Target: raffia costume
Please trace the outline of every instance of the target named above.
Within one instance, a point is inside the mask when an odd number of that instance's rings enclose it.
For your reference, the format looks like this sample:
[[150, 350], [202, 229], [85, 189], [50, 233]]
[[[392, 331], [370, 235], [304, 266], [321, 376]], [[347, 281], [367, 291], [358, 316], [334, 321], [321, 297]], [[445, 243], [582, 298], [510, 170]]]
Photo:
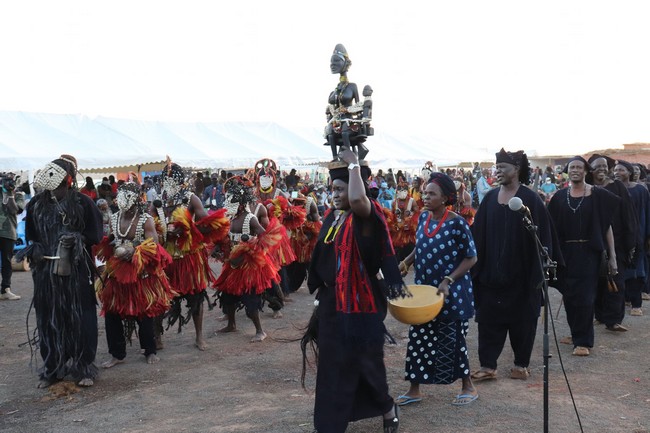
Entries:
[[258, 202], [254, 214], [257, 215], [257, 207], [265, 206], [269, 220], [277, 219], [286, 230], [282, 232], [278, 247], [273, 257], [279, 269], [280, 282], [270, 288], [265, 295], [270, 307], [277, 312], [284, 306], [284, 296], [292, 291], [288, 270], [296, 260], [295, 253], [290, 242], [291, 230], [300, 226], [305, 221], [305, 212], [300, 206], [292, 206], [277, 187], [277, 165], [272, 159], [262, 159], [255, 164], [253, 171], [253, 178], [256, 187], [255, 194]]
[[[102, 306], [102, 314], [105, 318], [105, 327], [109, 352], [115, 359], [122, 360], [126, 357], [125, 324], [127, 329], [126, 335], [130, 341], [136, 322], [139, 326], [138, 337], [145, 356], [157, 353], [154, 332], [154, 318], [165, 313], [176, 294], [171, 288], [164, 268], [170, 264], [172, 259], [165, 249], [151, 238], [145, 238], [145, 225], [152, 216], [146, 213], [138, 185], [134, 183], [127, 183], [119, 187], [117, 199], [121, 210], [112, 216], [110, 222], [110, 236], [106, 236], [96, 250], [98, 258], [107, 262], [101, 279], [96, 280], [96, 291]], [[135, 211], [126, 232], [122, 233], [120, 226], [123, 214], [134, 207]], [[132, 249], [133, 253], [129, 260], [125, 260], [125, 253]], [[130, 232], [135, 222], [135, 232], [131, 240]]]
[[[171, 308], [167, 314], [169, 328], [178, 320], [180, 332], [182, 326], [188, 323], [192, 315], [207, 297], [206, 288], [214, 283], [215, 279], [208, 262], [208, 256], [213, 245], [222, 242], [228, 235], [230, 222], [225, 216], [225, 209], [221, 209], [196, 221], [188, 208], [193, 193], [185, 188], [184, 175], [181, 168], [173, 164], [163, 171], [163, 181], [167, 185], [176, 183], [176, 189], [167, 194], [163, 190], [163, 206], [156, 207], [159, 236], [165, 249], [172, 258], [172, 262], [165, 268], [171, 287], [178, 295], [172, 302]], [[186, 300], [189, 308], [187, 315], [182, 314], [182, 300]]]
[[[17, 260], [27, 257], [30, 261], [34, 286], [33, 304], [36, 312], [37, 332], [40, 351], [44, 364], [40, 376], [42, 380], [50, 382], [63, 379], [68, 373], [76, 379], [96, 379], [97, 369], [94, 363], [97, 345], [97, 327], [96, 300], [92, 282], [95, 264], [90, 251], [91, 246], [99, 242], [102, 236], [102, 217], [97, 207], [90, 198], [78, 192], [72, 185], [77, 165], [66, 159], [58, 159], [50, 163], [39, 173], [34, 182], [36, 186], [45, 190], [34, 196], [27, 205], [26, 228], [26, 239], [29, 245], [17, 255]], [[52, 192], [67, 180], [68, 184], [63, 198], [57, 200]], [[69, 266], [67, 272], [63, 263], [67, 255]]]
[[[97, 280], [96, 285], [97, 294], [102, 306], [102, 314], [109, 313], [117, 314], [124, 318], [132, 317], [136, 318], [149, 317], [154, 317], [164, 313], [169, 309], [171, 301], [176, 294], [172, 289], [164, 270], [172, 262], [172, 258], [162, 246], [150, 239], [144, 239], [144, 225], [147, 219], [152, 217], [145, 213], [138, 216], [135, 240], [130, 241], [118, 235], [120, 213], [112, 214], [111, 221], [112, 233], [116, 236], [113, 244], [109, 237], [105, 237], [96, 250], [97, 257], [106, 261], [106, 268], [102, 276], [102, 280]], [[135, 251], [131, 260], [127, 261], [115, 256], [115, 250], [125, 243], [131, 243], [135, 245]]]
[[[408, 184], [400, 180], [396, 196], [392, 203], [392, 210], [388, 221], [391, 237], [399, 261], [409, 255], [415, 244], [415, 236], [418, 224], [419, 213], [415, 199], [408, 193]], [[405, 197], [400, 197], [400, 192], [405, 193]]]
[[253, 199], [252, 190], [252, 184], [248, 179], [236, 177], [229, 179], [226, 183], [226, 206], [232, 218], [237, 217], [237, 209], [244, 207], [244, 219], [240, 233], [229, 232], [230, 243], [222, 250], [224, 263], [221, 273], [214, 286], [218, 291], [222, 307], [234, 305], [238, 308], [245, 308], [249, 314], [254, 310], [262, 310], [262, 295], [266, 290], [280, 282], [278, 252], [283, 238], [286, 238], [286, 231], [276, 218], [272, 219], [263, 234], [256, 236], [251, 229], [251, 222], [255, 217], [245, 205]]

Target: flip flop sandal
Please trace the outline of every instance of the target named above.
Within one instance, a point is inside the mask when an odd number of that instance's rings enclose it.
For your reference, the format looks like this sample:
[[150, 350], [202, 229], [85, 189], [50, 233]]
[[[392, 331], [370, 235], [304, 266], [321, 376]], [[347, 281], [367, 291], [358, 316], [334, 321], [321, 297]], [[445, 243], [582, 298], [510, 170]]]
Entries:
[[473, 402], [478, 399], [478, 394], [474, 395], [470, 394], [460, 394], [455, 397], [454, 401], [451, 402], [452, 405], [458, 406], [462, 406], [467, 405]]
[[478, 382], [488, 380], [492, 380], [497, 378], [497, 374], [496, 370], [494, 371], [479, 370], [471, 374], [471, 379], [474, 381]]
[[511, 368], [511, 378], [514, 379], [527, 380], [530, 375], [529, 369], [528, 368], [520, 367], [513, 367], [515, 368]]
[[395, 400], [396, 405], [400, 406], [404, 406], [412, 403], [416, 403], [422, 401], [422, 398], [418, 398], [412, 397], [405, 395], [399, 395]]

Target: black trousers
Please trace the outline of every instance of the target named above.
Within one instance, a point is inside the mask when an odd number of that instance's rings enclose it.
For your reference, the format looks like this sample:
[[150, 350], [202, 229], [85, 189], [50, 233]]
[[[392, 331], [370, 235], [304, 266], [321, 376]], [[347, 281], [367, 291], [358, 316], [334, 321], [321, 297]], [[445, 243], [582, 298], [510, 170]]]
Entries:
[[627, 301], [631, 302], [632, 308], [641, 308], [642, 304], [642, 292], [645, 286], [645, 281], [641, 278], [633, 278], [625, 281], [626, 290], [625, 295]]
[[0, 237], [0, 260], [1, 272], [2, 280], [0, 286], [2, 289], [2, 293], [4, 293], [6, 288], [11, 288], [12, 268], [11, 261], [13, 256], [13, 252], [15, 245], [15, 240], [7, 238]]
[[558, 270], [558, 288], [563, 295], [564, 302], [567, 319], [571, 332], [574, 347], [580, 346], [591, 348], [594, 344], [594, 329], [593, 324], [599, 271], [601, 259], [601, 253], [592, 249], [585, 243], [566, 243], [562, 249], [566, 265], [562, 270]]
[[492, 323], [478, 322], [478, 339], [479, 343], [478, 352], [481, 367], [497, 370], [497, 361], [505, 345], [506, 336], [509, 334], [510, 343], [514, 354], [514, 365], [521, 367], [528, 367], [529, 365], [535, 339], [538, 320], [538, 317], [527, 317], [519, 321], [508, 323]]
[[[124, 335], [124, 329], [121, 316], [110, 313], [105, 313], [105, 325], [106, 335], [109, 352], [114, 358], [121, 360], [126, 357], [126, 339]], [[154, 335], [154, 318], [146, 317], [141, 319], [135, 319], [139, 326], [138, 336], [139, 336], [140, 347], [145, 351], [144, 355], [156, 354], [156, 347]]]
[[613, 277], [619, 292], [610, 292], [608, 288], [608, 283], [606, 278], [599, 278], [595, 304], [595, 319], [609, 327], [623, 322], [625, 314], [625, 306], [626, 288], [625, 279], [622, 272]]

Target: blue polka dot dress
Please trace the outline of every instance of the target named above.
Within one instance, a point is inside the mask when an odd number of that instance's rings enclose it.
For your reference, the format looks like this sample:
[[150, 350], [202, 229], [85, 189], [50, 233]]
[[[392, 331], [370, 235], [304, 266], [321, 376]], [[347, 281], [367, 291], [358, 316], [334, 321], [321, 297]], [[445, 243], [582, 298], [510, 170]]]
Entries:
[[[450, 384], [460, 378], [467, 377], [470, 371], [466, 338], [470, 320], [474, 314], [474, 308], [471, 277], [468, 273], [449, 285], [449, 295], [446, 299], [442, 311], [435, 320], [422, 325], [410, 326], [406, 358], [405, 380], [423, 384]], [[433, 237], [429, 237], [425, 232], [429, 211], [424, 211], [420, 216], [416, 237], [414, 269], [415, 269], [415, 284], [431, 285], [437, 287], [444, 278], [455, 270], [465, 258], [476, 256], [476, 250], [469, 226], [463, 218], [457, 216], [451, 219], [447, 219]], [[430, 234], [436, 230], [438, 222], [431, 219], [426, 231]]]

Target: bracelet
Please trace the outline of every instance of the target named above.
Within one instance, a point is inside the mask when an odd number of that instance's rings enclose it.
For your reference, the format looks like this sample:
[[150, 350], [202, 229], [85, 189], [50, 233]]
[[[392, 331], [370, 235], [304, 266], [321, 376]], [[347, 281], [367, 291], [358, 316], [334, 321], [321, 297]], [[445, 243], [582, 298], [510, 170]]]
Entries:
[[401, 263], [405, 264], [404, 265], [407, 269], [407, 271], [410, 267], [410, 265], [408, 265], [405, 261], [404, 259]]
[[447, 276], [443, 277], [443, 280], [446, 280], [450, 283], [448, 284], [453, 284], [455, 281], [455, 279], [450, 276]]

